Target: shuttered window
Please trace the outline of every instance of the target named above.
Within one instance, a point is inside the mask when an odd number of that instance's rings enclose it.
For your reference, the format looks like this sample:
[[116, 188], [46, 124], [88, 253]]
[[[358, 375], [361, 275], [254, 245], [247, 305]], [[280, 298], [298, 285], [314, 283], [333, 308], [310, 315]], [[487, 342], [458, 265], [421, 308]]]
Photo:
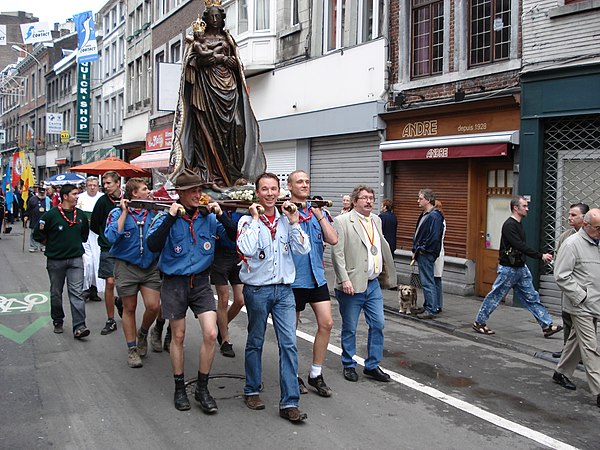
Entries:
[[468, 179], [468, 158], [451, 160], [436, 160], [399, 161], [394, 163], [394, 212], [398, 219], [397, 244], [398, 249], [411, 250], [416, 223], [421, 211], [417, 203], [419, 189], [430, 188], [435, 192], [437, 198], [441, 201], [447, 228], [444, 243], [445, 255], [466, 258], [467, 242]]

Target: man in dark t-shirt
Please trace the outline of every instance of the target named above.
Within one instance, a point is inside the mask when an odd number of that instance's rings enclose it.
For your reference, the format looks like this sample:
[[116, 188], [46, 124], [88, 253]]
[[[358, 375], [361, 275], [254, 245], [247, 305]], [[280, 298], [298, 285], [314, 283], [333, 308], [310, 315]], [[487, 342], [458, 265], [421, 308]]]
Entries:
[[551, 318], [546, 309], [540, 302], [539, 294], [534, 288], [531, 274], [525, 263], [526, 256], [536, 259], [540, 259], [545, 263], [550, 263], [553, 259], [552, 255], [548, 253], [543, 254], [533, 249], [527, 245], [523, 226], [521, 222], [528, 212], [528, 201], [522, 196], [514, 196], [510, 204], [512, 214], [504, 223], [502, 227], [499, 257], [498, 275], [493, 284], [492, 289], [484, 299], [472, 328], [479, 333], [490, 335], [495, 332], [486, 326], [487, 320], [510, 289], [514, 289], [525, 306], [534, 316], [542, 328], [545, 337], [547, 338], [562, 330], [562, 326], [554, 325]]

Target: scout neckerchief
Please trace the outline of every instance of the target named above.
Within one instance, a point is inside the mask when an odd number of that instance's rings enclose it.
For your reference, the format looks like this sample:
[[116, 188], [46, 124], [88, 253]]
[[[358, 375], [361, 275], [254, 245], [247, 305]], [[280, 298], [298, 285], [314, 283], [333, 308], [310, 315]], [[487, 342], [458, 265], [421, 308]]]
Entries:
[[110, 194], [107, 194], [107, 196], [114, 206], [117, 206], [120, 201], [123, 197], [123, 192], [119, 191], [120, 192], [120, 196], [118, 198]]
[[191, 219], [190, 217], [186, 215], [182, 215], [181, 217], [186, 221], [189, 223], [189, 229], [192, 236], [193, 242], [195, 245], [196, 243], [196, 238], [194, 229], [193, 224], [194, 221], [197, 217], [201, 209], [197, 208], [196, 209]]
[[68, 223], [69, 227], [76, 225], [77, 221], [77, 210], [74, 206], [73, 211], [73, 220], [69, 220], [66, 216], [63, 209], [62, 205], [59, 204], [57, 207], [60, 213], [67, 223]]
[[263, 214], [259, 216], [259, 217], [261, 221], [269, 230], [271, 234], [272, 240], [275, 240], [277, 229], [278, 221], [279, 220], [275, 218], [275, 214], [272, 216], [273, 220], [273, 224], [270, 219], [266, 214]]
[[[135, 221], [139, 228], [139, 232], [140, 252], [140, 256], [144, 255], [143, 254], [143, 227], [145, 223], [148, 212], [148, 210], [147, 209], [143, 210], [143, 215], [140, 221], [136, 215], [136, 211], [131, 208], [127, 208], [130, 214]], [[141, 210], [140, 213], [141, 215]]]
[[303, 216], [302, 214], [299, 214], [299, 222], [302, 223], [308, 222], [313, 216], [313, 212], [311, 207], [309, 203], [307, 203], [307, 205], [304, 211], [303, 212], [307, 215]]

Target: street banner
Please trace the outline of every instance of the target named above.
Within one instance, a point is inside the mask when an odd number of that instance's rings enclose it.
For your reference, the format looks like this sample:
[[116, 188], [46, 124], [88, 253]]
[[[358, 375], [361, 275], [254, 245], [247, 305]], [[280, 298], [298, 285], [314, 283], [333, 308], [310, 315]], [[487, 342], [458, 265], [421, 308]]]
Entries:
[[4, 194], [5, 198], [5, 211], [12, 211], [13, 195], [11, 176], [12, 172], [11, 168], [10, 163], [5, 165], [3, 178], [2, 179], [2, 190]]
[[7, 45], [7, 29], [6, 25], [0, 25], [0, 45], [4, 46]]
[[82, 13], [76, 14], [73, 17], [78, 38], [78, 44], [77, 63], [80, 64], [98, 60], [98, 52], [95, 28], [92, 11], [87, 11]]
[[22, 197], [25, 205], [27, 205], [29, 194], [29, 190], [34, 184], [34, 180], [33, 171], [30, 163], [28, 159], [25, 164], [25, 167], [21, 176], [21, 179], [24, 183], [22, 191]]
[[13, 154], [12, 165], [12, 176], [11, 174], [12, 184], [13, 188], [19, 184], [23, 170], [23, 158], [22, 156], [23, 152], [16, 152]]
[[1, 131], [0, 129], [0, 144], [5, 144], [6, 142], [6, 130], [2, 129]]
[[47, 22], [33, 22], [33, 23], [20, 24], [20, 26], [24, 44], [32, 44], [42, 42], [52, 41], [52, 37], [49, 26]]
[[77, 110], [76, 133], [76, 139], [83, 143], [90, 142], [90, 100], [91, 96], [90, 91], [90, 63], [88, 62], [77, 64], [78, 73], [77, 90]]
[[63, 127], [63, 113], [46, 113], [46, 134], [61, 134]]

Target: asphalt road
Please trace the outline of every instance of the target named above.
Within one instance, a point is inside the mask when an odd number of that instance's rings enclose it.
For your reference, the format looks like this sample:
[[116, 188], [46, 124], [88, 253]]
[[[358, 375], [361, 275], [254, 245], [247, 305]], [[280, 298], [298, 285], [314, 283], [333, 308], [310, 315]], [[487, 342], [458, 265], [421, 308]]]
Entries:
[[[0, 248], [0, 378], [0, 449], [58, 448], [62, 449], [264, 448], [322, 449], [327, 448], [438, 448], [449, 449], [599, 448], [598, 411], [580, 373], [577, 392], [567, 391], [550, 382], [554, 364], [525, 355], [466, 340], [412, 321], [386, 318], [386, 347], [382, 366], [392, 373], [393, 381], [384, 385], [361, 376], [358, 384], [344, 381], [338, 354], [340, 322], [335, 299], [332, 304], [336, 320], [323, 376], [335, 393], [332, 398], [321, 398], [312, 391], [301, 397], [301, 406], [309, 415], [307, 422], [296, 426], [278, 417], [278, 358], [274, 333], [269, 326], [263, 359], [264, 400], [268, 408], [260, 412], [247, 409], [241, 400], [244, 373], [243, 358], [246, 318], [242, 312], [230, 327], [237, 356], [232, 360], [216, 354], [209, 386], [219, 405], [218, 415], [205, 416], [195, 403], [189, 412], [177, 412], [172, 405], [173, 383], [168, 353], [149, 353], [142, 369], [130, 369], [126, 362], [126, 348], [121, 329], [106, 337], [99, 334], [106, 318], [102, 303], [87, 303], [88, 325], [93, 333], [84, 341], [75, 341], [69, 333], [53, 335], [46, 297], [49, 287], [43, 254], [21, 252], [22, 228], [14, 227], [17, 233], [2, 237]], [[298, 343], [301, 375], [305, 377], [311, 362], [311, 343], [305, 339], [314, 334], [315, 322], [308, 310], [300, 323]], [[190, 313], [186, 343], [186, 379], [195, 378], [201, 334]], [[365, 358], [366, 327], [360, 324], [358, 354]], [[71, 324], [67, 298], [65, 332]]]

